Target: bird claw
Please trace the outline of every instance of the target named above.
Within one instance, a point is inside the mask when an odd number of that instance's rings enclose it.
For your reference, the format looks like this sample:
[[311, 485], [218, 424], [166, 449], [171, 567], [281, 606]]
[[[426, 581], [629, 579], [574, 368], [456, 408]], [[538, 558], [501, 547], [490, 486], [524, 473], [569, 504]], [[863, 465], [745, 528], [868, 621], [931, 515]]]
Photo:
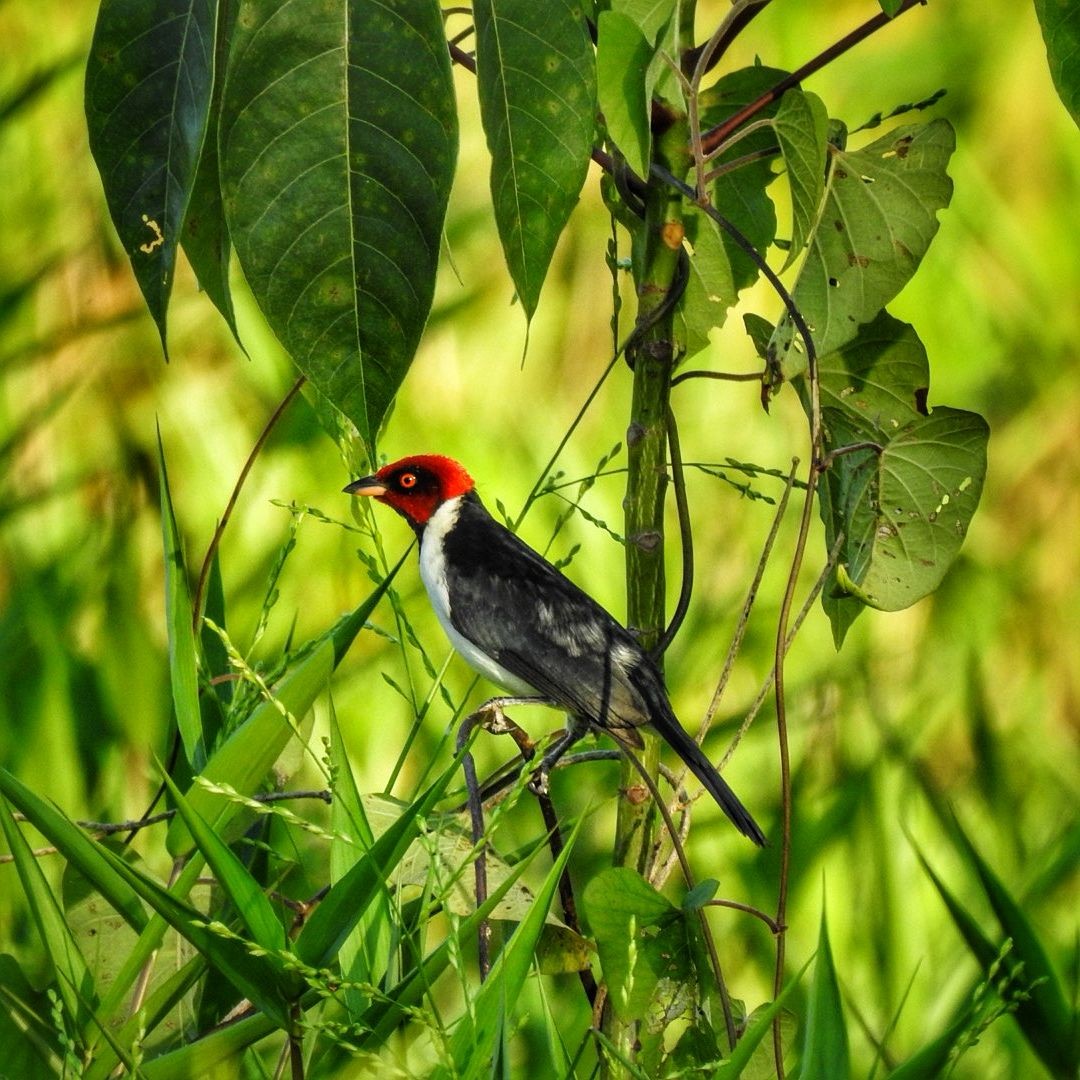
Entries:
[[530, 778], [526, 786], [530, 792], [538, 797], [547, 797], [550, 791], [549, 778], [549, 770], [542, 765]]
[[497, 703], [490, 703], [483, 708], [483, 717], [481, 721], [481, 725], [485, 731], [495, 735], [508, 734], [512, 732], [516, 726], [505, 713], [501, 705]]

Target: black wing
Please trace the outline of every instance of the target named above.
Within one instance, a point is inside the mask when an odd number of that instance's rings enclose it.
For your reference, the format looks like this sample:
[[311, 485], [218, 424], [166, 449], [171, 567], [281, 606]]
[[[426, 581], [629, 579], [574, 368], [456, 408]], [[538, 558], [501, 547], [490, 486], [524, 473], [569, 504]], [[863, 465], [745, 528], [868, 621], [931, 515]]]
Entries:
[[[492, 519], [472, 492], [462, 502], [457, 521], [444, 540], [448, 573], [454, 573], [450, 619], [457, 630], [510, 672], [564, 708], [603, 727], [631, 729], [649, 720], [645, 705], [630, 680], [628, 671], [644, 657], [633, 637], [608, 612], [521, 540]], [[630, 730], [625, 735], [633, 744], [640, 741]]]

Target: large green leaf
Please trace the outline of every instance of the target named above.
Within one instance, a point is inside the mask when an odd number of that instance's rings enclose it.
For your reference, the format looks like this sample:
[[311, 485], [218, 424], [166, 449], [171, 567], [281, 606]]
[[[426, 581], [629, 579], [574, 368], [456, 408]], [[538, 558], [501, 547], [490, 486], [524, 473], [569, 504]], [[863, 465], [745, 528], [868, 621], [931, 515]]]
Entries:
[[[926, 412], [928, 368], [925, 352], [913, 329], [883, 312], [845, 347], [819, 361], [819, 377], [824, 449], [829, 452], [866, 443], [874, 445], [835, 457], [822, 479], [820, 508], [829, 549], [843, 533], [837, 570], [823, 600], [838, 644], [863, 604], [889, 611], [904, 608], [936, 589], [957, 555], [979, 501], [986, 468], [987, 424], [976, 414], [943, 407]], [[806, 387], [799, 384], [806, 408]]]
[[102, 0], [87, 65], [85, 101], [90, 147], [102, 179], [111, 216], [165, 347], [167, 309], [183, 224], [205, 134], [212, 90], [216, 0]]
[[[853, 340], [861, 324], [871, 321], [911, 278], [938, 228], [937, 212], [948, 205], [953, 187], [945, 170], [955, 142], [952, 127], [943, 119], [925, 125], [900, 126], [861, 150], [845, 151], [829, 145], [831, 157], [824, 202], [792, 295], [810, 328], [818, 356], [823, 356]], [[790, 379], [805, 370], [806, 358], [802, 341], [795, 334], [788, 314], [778, 324], [770, 344], [770, 364], [776, 381]]]
[[496, 222], [509, 270], [527, 318], [533, 315], [555, 246], [584, 183], [594, 138], [596, 98], [594, 55], [580, 4], [572, 0], [538, 4], [533, 0], [477, 0], [473, 7], [477, 41], [477, 77], [482, 122], [492, 157], [491, 186]]
[[736, 302], [737, 294], [732, 265], [719, 228], [708, 216], [689, 205], [684, 210], [683, 222], [689, 247], [687, 284], [675, 314], [676, 333], [687, 359], [709, 346], [709, 330], [723, 326], [729, 308]]
[[1045, 42], [1050, 73], [1058, 93], [1074, 121], [1080, 124], [1080, 0], [1033, 0]]
[[227, 219], [238, 258], [266, 319], [302, 371], [355, 425], [370, 445], [412, 359], [431, 306], [443, 223], [456, 156], [457, 132], [453, 88], [439, 5], [430, 0], [296, 0], [283, 5], [243, 0], [235, 27], [220, 120], [221, 175]]
[[244, 995], [283, 1028], [288, 1026], [287, 1002], [297, 995], [301, 984], [298, 975], [285, 970], [279, 957], [263, 953], [246, 941], [207, 920], [203, 914], [154, 880], [103, 848], [104, 855], [118, 873], [126, 879], [135, 892], [183, 937], [187, 940]]
[[684, 915], [635, 871], [625, 867], [615, 867], [602, 871], [589, 882], [583, 893], [583, 903], [594, 934], [612, 1005], [618, 1016], [628, 1021], [640, 1018], [645, 1012], [662, 977], [685, 983], [690, 980]]

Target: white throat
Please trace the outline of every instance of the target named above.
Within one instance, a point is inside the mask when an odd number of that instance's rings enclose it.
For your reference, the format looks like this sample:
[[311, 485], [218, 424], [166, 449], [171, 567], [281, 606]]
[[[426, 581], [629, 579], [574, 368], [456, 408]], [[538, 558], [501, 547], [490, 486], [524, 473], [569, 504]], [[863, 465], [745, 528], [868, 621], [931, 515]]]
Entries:
[[509, 672], [465, 637], [454, 627], [451, 617], [451, 604], [444, 544], [445, 537], [457, 522], [463, 496], [457, 496], [442, 503], [425, 524], [420, 543], [419, 562], [420, 575], [436, 615], [453, 648], [481, 675], [513, 694], [533, 696], [536, 691]]

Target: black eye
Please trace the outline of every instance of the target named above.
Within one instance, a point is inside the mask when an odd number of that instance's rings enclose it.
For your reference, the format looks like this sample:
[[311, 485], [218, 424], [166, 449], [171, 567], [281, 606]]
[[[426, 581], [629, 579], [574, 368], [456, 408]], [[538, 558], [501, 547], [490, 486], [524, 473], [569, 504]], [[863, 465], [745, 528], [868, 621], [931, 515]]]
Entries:
[[400, 487], [407, 490], [416, 486], [417, 482], [417, 477], [414, 473], [406, 472], [400, 476], [398, 482]]

